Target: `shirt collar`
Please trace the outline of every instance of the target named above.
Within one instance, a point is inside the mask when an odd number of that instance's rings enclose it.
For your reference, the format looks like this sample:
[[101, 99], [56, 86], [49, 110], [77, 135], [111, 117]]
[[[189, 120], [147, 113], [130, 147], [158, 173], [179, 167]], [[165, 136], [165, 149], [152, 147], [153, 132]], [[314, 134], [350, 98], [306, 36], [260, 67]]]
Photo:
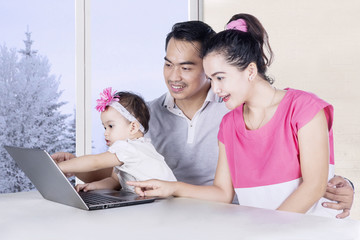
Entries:
[[[212, 90], [211, 88], [210, 88], [207, 94], [207, 96], [204, 102], [203, 106], [206, 106], [208, 102], [216, 102], [221, 103], [222, 101], [222, 99], [215, 94]], [[175, 103], [174, 99], [168, 91], [165, 98], [163, 105], [164, 107], [177, 108], [176, 104]]]

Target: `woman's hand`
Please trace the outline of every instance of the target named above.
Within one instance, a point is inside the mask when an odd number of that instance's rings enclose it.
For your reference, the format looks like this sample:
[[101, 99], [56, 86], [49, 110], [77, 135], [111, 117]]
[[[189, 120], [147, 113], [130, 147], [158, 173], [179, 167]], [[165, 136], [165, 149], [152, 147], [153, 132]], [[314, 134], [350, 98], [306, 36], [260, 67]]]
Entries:
[[128, 185], [133, 186], [135, 187], [135, 191], [138, 195], [143, 196], [148, 196], [165, 198], [174, 195], [174, 194], [176, 190], [176, 186], [177, 182], [172, 182], [157, 180], [149, 180], [145, 181], [141, 181], [137, 182], [131, 181], [127, 182]]

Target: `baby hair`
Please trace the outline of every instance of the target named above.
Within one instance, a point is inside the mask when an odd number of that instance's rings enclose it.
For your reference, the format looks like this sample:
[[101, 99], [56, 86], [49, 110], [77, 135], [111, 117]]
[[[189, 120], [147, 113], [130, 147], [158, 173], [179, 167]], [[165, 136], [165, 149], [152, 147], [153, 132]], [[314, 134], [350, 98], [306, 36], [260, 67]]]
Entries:
[[150, 114], [146, 104], [143, 98], [133, 93], [129, 92], [117, 92], [114, 97], [119, 99], [119, 103], [130, 113], [137, 119], [144, 128], [144, 134], [148, 131], [149, 127]]

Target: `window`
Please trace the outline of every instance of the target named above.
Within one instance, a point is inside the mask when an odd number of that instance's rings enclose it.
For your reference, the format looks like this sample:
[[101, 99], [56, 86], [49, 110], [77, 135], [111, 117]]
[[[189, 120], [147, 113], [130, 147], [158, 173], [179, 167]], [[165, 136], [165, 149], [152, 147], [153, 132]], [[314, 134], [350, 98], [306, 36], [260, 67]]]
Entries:
[[59, 1], [55, 0], [38, 0], [34, 1], [21, 0], [17, 1], [0, 1], [0, 96], [0, 177], [0, 192], [17, 192], [34, 188], [28, 179], [18, 168], [15, 163], [2, 147], [4, 145], [13, 145], [23, 147], [43, 148], [51, 152], [62, 151], [75, 152], [75, 29], [74, 2], [70, 0]]
[[7, 153], [2, 146], [11, 145], [46, 149], [50, 153], [58, 151], [75, 152], [76, 144], [76, 155], [94, 152], [104, 151], [103, 132], [98, 113], [94, 110], [95, 102], [103, 88], [110, 86], [118, 90], [129, 90], [140, 94], [147, 100], [152, 100], [167, 91], [162, 74], [163, 59], [165, 52], [165, 38], [174, 23], [191, 19], [201, 19], [200, 0], [177, 1], [157, 0], [153, 1], [139, 0], [134, 1], [104, 0], [76, 0], [74, 5], [74, 0], [18, 0], [18, 1], [0, 1], [0, 161], [0, 193], [22, 191], [34, 188]]
[[115, 90], [120, 91], [131, 91], [141, 95], [147, 101], [151, 100], [158, 97], [167, 92], [163, 77], [162, 70], [164, 62], [165, 50], [165, 39], [173, 24], [177, 22], [188, 20], [188, 1], [172, 1], [164, 0], [148, 1], [144, 0], [130, 1], [106, 0], [91, 0], [91, 29], [91, 111], [92, 125], [92, 153], [97, 153], [106, 151], [107, 147], [104, 140], [104, 130], [100, 120], [100, 114], [94, 110], [99, 93], [106, 87], [111, 87]]

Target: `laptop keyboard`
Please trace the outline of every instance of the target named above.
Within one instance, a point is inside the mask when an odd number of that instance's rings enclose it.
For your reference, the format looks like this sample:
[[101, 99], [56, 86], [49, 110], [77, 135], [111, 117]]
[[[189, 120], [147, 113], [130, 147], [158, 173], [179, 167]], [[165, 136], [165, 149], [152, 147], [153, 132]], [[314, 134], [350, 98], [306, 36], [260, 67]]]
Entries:
[[79, 192], [80, 197], [81, 196], [85, 203], [89, 204], [90, 205], [95, 205], [111, 203], [122, 202], [126, 200], [118, 199], [117, 199], [94, 193], [88, 192]]

